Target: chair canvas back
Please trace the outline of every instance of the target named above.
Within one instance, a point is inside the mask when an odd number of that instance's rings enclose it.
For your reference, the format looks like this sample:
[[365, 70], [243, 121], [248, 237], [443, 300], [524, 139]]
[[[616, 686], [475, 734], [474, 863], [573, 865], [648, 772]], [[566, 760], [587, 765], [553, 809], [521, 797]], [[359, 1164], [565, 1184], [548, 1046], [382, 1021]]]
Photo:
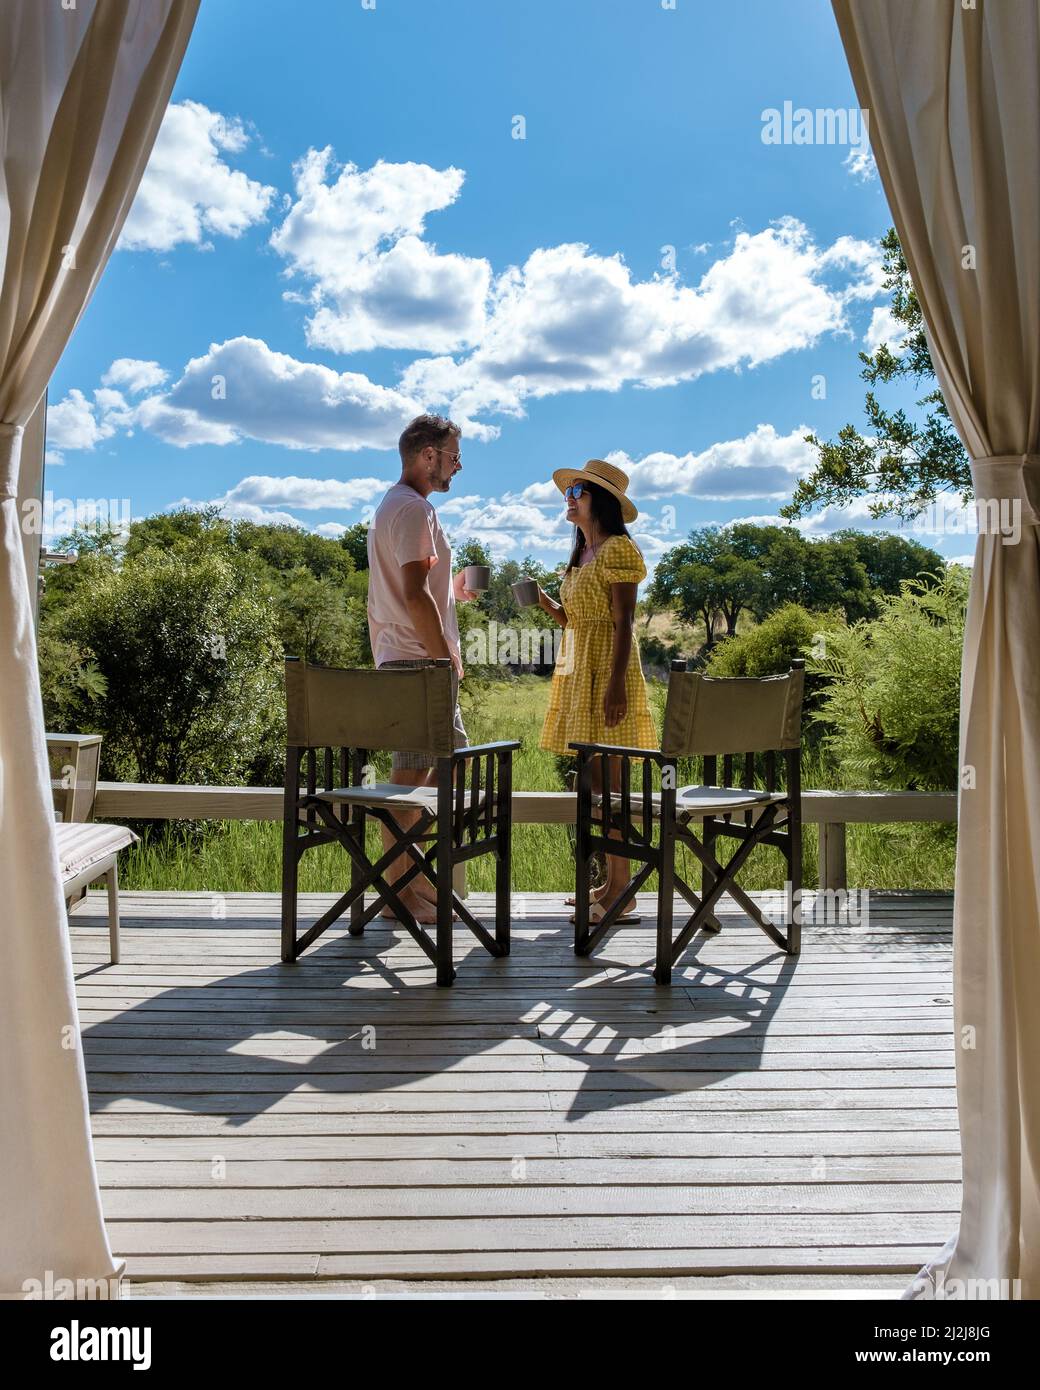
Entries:
[[797, 668], [784, 675], [759, 678], [713, 678], [698, 672], [673, 671], [670, 676], [664, 720], [662, 750], [669, 755], [684, 757], [739, 753], [756, 753], [798, 748], [801, 738], [801, 716], [804, 686], [804, 669]]
[[381, 670], [328, 668], [291, 658], [285, 664], [288, 745], [308, 748], [337, 747], [398, 752], [431, 752], [435, 757], [448, 756], [454, 751], [454, 702], [451, 664], [448, 660], [426, 668]]

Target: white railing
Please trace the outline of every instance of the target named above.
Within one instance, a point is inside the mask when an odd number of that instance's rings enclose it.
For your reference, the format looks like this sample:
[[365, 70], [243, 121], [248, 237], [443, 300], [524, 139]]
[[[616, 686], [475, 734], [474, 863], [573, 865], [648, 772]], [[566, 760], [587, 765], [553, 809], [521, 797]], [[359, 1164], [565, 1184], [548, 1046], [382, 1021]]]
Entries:
[[[821, 889], [847, 888], [846, 825], [850, 824], [910, 822], [954, 823], [957, 813], [955, 792], [809, 790], [802, 793], [803, 822], [818, 827]], [[94, 816], [107, 819], [196, 819], [280, 821], [283, 813], [283, 790], [276, 787], [225, 787], [99, 782], [97, 789]], [[513, 819], [516, 824], [574, 824], [576, 803], [573, 792], [517, 791], [513, 792]]]

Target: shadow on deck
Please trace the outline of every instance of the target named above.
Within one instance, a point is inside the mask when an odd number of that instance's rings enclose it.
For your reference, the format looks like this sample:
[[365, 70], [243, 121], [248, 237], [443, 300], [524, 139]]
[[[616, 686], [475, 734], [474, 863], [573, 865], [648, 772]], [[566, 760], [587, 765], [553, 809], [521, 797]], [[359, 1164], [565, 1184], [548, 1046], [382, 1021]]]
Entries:
[[[561, 898], [527, 894], [509, 959], [492, 961], [463, 930], [457, 933], [458, 979], [450, 990], [437, 990], [428, 960], [394, 923], [378, 922], [359, 940], [337, 926], [293, 966], [278, 961], [278, 903], [274, 895], [125, 894], [123, 965], [108, 966], [101, 903], [92, 897], [71, 921], [100, 1174], [112, 1241], [134, 1279], [483, 1279], [558, 1276], [885, 1273], [897, 1284], [940, 1246], [957, 1222], [959, 1172], [950, 1011], [950, 897], [943, 895], [872, 893], [867, 921], [807, 925], [802, 956], [787, 958], [730, 903], [720, 936], [695, 940], [668, 989], [653, 984], [653, 900], [642, 901], [643, 924], [617, 930], [591, 960], [576, 958]], [[316, 918], [332, 899], [314, 895], [307, 907]], [[490, 900], [474, 894], [477, 915], [490, 915]]]

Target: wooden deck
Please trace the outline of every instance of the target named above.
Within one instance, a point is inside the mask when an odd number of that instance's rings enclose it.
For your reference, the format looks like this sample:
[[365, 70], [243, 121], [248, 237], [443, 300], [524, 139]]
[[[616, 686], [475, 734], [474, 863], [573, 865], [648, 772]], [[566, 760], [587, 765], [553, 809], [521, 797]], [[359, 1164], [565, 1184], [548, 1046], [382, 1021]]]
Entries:
[[[959, 1168], [951, 1028], [950, 899], [942, 895], [871, 893], [868, 924], [807, 925], [801, 958], [788, 960], [729, 903], [721, 936], [697, 940], [668, 990], [652, 983], [653, 906], [641, 902], [644, 924], [616, 931], [591, 961], [574, 958], [562, 899], [542, 894], [517, 899], [512, 957], [494, 962], [460, 930], [456, 986], [439, 991], [427, 960], [394, 923], [380, 922], [358, 941], [337, 926], [294, 966], [278, 962], [278, 904], [274, 895], [124, 894], [123, 965], [109, 967], [101, 895], [92, 895], [72, 916], [72, 936], [101, 1183], [112, 1243], [135, 1281], [485, 1280], [548, 1277], [884, 1274], [897, 1286], [945, 1241], [957, 1224]], [[306, 909], [316, 917], [332, 899], [313, 896]], [[488, 898], [474, 894], [477, 915], [490, 915]]]

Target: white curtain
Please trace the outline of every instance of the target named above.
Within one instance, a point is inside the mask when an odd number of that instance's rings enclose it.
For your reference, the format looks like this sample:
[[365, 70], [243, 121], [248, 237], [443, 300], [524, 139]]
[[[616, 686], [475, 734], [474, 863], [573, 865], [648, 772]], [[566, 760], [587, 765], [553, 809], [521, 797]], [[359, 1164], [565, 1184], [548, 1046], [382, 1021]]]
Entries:
[[70, 9], [53, 0], [5, 0], [0, 9], [0, 617], [0, 1149], [0, 1297], [22, 1297], [35, 1281], [103, 1279], [118, 1273], [102, 1224], [93, 1160], [65, 914], [54, 844], [53, 817], [18, 496], [20, 439], [115, 244], [147, 162], [194, 23], [199, 0], [80, 0]]
[[971, 1279], [1006, 1297], [1040, 1298], [1040, 600], [1040, 0], [832, 0], [860, 103], [867, 110], [875, 158], [920, 301], [940, 387], [971, 460], [976, 498], [1005, 506], [1008, 537], [992, 531], [977, 538], [964, 656], [961, 720], [962, 781], [955, 897], [955, 1007], [958, 1100], [964, 1159], [964, 1189], [960, 1229], [910, 1292], [920, 1295], [972, 1296]]

